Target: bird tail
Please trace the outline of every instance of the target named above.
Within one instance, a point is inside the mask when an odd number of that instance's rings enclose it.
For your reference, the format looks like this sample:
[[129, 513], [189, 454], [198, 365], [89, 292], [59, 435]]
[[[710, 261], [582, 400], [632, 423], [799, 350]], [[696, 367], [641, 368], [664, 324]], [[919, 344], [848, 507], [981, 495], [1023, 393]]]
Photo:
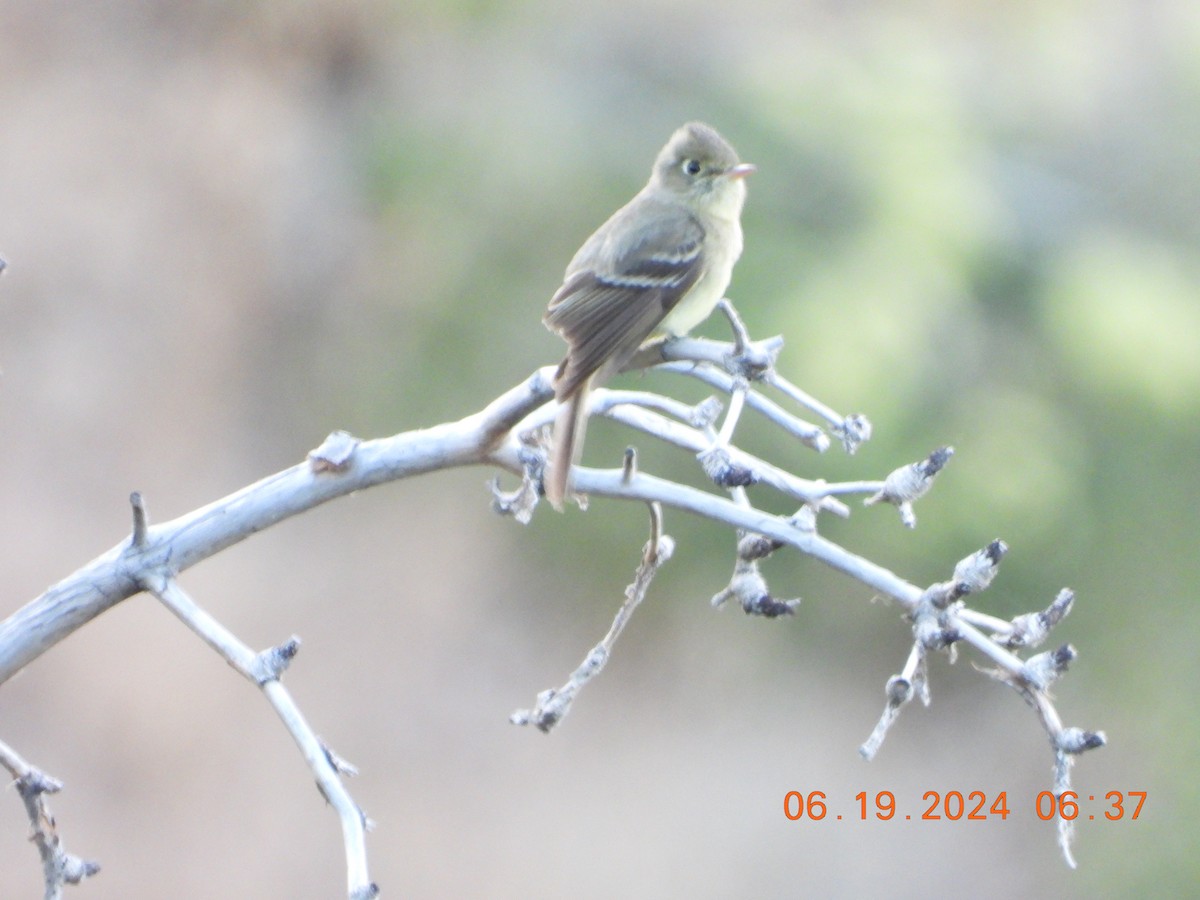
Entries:
[[554, 426], [552, 444], [543, 482], [546, 498], [556, 510], [562, 511], [565, 500], [571, 495], [571, 470], [581, 455], [588, 414], [588, 404], [591, 382], [590, 377], [569, 397], [562, 401]]

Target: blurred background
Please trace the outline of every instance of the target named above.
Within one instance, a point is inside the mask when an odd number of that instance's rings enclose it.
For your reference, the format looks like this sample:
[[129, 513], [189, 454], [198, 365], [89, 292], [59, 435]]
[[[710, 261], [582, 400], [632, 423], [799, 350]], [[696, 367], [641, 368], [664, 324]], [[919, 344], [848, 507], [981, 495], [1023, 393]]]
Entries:
[[[486, 0], [110, 3], [0, 1], [0, 364], [0, 616], [126, 537], [132, 489], [163, 522], [298, 461], [333, 428], [373, 437], [463, 417], [562, 352], [539, 318], [578, 243], [644, 183], [653, 156], [674, 128], [693, 117], [714, 123], [758, 167], [745, 213], [746, 249], [730, 291], [756, 336], [785, 335], [781, 371], [840, 411], [868, 414], [876, 436], [853, 457], [814, 454], [747, 420], [741, 442], [808, 477], [873, 479], [946, 443], [959, 452], [907, 532], [892, 508], [859, 508], [824, 533], [921, 585], [947, 577], [957, 559], [999, 536], [1012, 550], [979, 608], [1003, 617], [1045, 606], [1064, 585], [1079, 592], [1075, 611], [1053, 636], [1081, 653], [1056, 695], [1066, 723], [1106, 731], [1111, 743], [1075, 766], [1079, 792], [1149, 791], [1139, 822], [1080, 821], [1072, 873], [1032, 804], [1052, 778], [1052, 755], [1034, 715], [1014, 693], [974, 671], [972, 654], [932, 665], [932, 708], [909, 707], [872, 764], [857, 756], [910, 643], [898, 610], [814, 562], [782, 552], [765, 567], [775, 593], [805, 598], [794, 619], [767, 622], [708, 606], [731, 573], [733, 538], [715, 525], [667, 514], [678, 547], [604, 672], [551, 737], [508, 725], [507, 715], [565, 677], [606, 629], [646, 539], [643, 509], [606, 502], [517, 525], [490, 512], [486, 470], [459, 470], [372, 490], [279, 525], [185, 573], [183, 587], [252, 646], [305, 640], [286, 681], [319, 734], [363, 772], [350, 787], [372, 819], [371, 872], [389, 897], [915, 897], [955, 888], [977, 897], [1179, 895], [1195, 884], [1197, 635], [1196, 460], [1200, 445], [1200, 7], [1186, 0], [969, 2], [490, 2]], [[344, 897], [340, 828], [264, 699], [144, 595], [93, 621], [0, 688], [0, 737], [67, 785], [52, 801], [69, 849], [105, 866], [78, 898]], [[1007, 822], [858, 822], [854, 794], [892, 790], [903, 813], [920, 813], [924, 792], [1008, 792]], [[0, 897], [40, 897], [40, 868], [17, 797], [0, 803]], [[788, 822], [783, 796], [822, 790], [842, 820]], [[611, 466], [630, 437], [600, 421], [589, 432], [588, 461]], [[642, 442], [643, 467], [698, 484], [691, 460]], [[657, 378], [643, 383], [698, 400], [697, 386]]]

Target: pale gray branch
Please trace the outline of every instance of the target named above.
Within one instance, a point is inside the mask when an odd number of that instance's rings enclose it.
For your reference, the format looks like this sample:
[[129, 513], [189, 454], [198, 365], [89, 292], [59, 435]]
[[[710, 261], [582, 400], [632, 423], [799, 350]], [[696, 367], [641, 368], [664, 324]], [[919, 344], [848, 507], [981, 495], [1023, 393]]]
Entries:
[[342, 469], [336, 469], [310, 459], [261, 480], [183, 516], [146, 528], [139, 546], [127, 538], [0, 622], [0, 684], [91, 619], [143, 589], [139, 578], [146, 572], [178, 573], [276, 523], [334, 499], [379, 484], [438, 470], [484, 462], [492, 445], [505, 437], [516, 423], [552, 397], [552, 367], [547, 367], [500, 397], [480, 412], [453, 423], [358, 443]]
[[[719, 405], [710, 400], [695, 407], [649, 393], [596, 389], [591, 411], [691, 451], [731, 497], [678, 484], [639, 470], [632, 450], [613, 469], [576, 468], [573, 487], [580, 496], [631, 500], [681, 510], [736, 530], [742, 594], [771, 602], [757, 610], [767, 616], [789, 612], [795, 601], [772, 601], [758, 572], [758, 560], [785, 546], [812, 557], [899, 604], [912, 624], [912, 648], [901, 672], [889, 680], [884, 715], [863, 747], [864, 756], [877, 752], [892, 721], [915, 692], [928, 703], [926, 655], [966, 644], [996, 667], [988, 672], [1013, 687], [1035, 708], [1058, 756], [1056, 791], [1065, 789], [1073, 756], [1104, 743], [1103, 733], [1064, 727], [1046, 691], [1075, 655], [1069, 646], [1023, 661], [1013, 650], [1036, 645], [1070, 609], [1074, 594], [1064, 590], [1046, 610], [1005, 622], [965, 608], [965, 598], [989, 587], [1005, 546], [999, 540], [959, 562], [949, 580], [924, 588], [820, 535], [816, 511], [850, 512], [835, 494], [873, 493], [866, 501], [897, 504], [906, 525], [916, 524], [911, 505], [926, 492], [952, 451], [947, 447], [880, 480], [834, 484], [807, 480], [738, 449], [732, 439], [743, 408], [755, 410], [790, 435], [821, 451], [829, 446], [829, 435], [762, 396], [754, 387], [763, 382], [823, 417], [850, 452], [871, 433], [863, 416], [840, 416], [779, 377], [772, 366], [782, 339], [750, 343], [735, 315], [735, 345], [691, 339], [673, 340], [644, 349], [629, 366], [650, 365], [702, 380], [733, 397], [722, 429], [715, 428]], [[248, 679], [259, 685], [293, 736], [342, 822], [352, 900], [373, 896], [364, 847], [365, 818], [343, 787], [339, 774], [348, 770], [314, 735], [278, 679], [299, 644], [295, 642], [257, 654], [194, 603], [174, 581], [180, 572], [261, 530], [328, 501], [379, 484], [458, 466], [485, 465], [512, 472], [522, 479], [519, 490], [507, 494], [493, 484], [494, 508], [526, 522], [537, 507], [545, 458], [542, 431], [555, 415], [552, 384], [554, 367], [544, 367], [475, 414], [458, 421], [371, 441], [336, 431], [301, 462], [188, 514], [150, 526], [140, 496], [134, 493], [132, 535], [0, 622], [0, 683], [106, 609], [143, 590], [149, 590]], [[752, 507], [742, 486], [758, 481], [803, 504], [791, 518]], [[631, 590], [639, 599], [667, 552], [667, 538], [659, 537], [652, 546]], [[596, 654], [588, 654], [571, 695], [599, 669]], [[614, 622], [614, 640], [635, 602]], [[1060, 835], [1068, 860], [1070, 833]], [[602, 642], [596, 649], [604, 659], [611, 647]]]
[[[674, 540], [662, 532], [662, 510], [656, 502], [649, 505], [651, 521], [651, 536], [643, 550], [643, 556], [635, 575], [635, 580], [626, 588], [625, 597], [608, 631], [602, 640], [592, 648], [562, 687], [544, 690], [538, 694], [533, 709], [517, 709], [510, 717], [510, 722], [521, 726], [533, 724], [542, 732], [549, 732], [566, 716], [579, 693], [587, 683], [600, 674], [612, 654], [616, 643], [637, 607], [642, 603], [657, 571], [673, 554]], [[630, 461], [624, 471], [632, 478], [633, 465]], [[628, 454], [625, 459], [632, 460], [634, 455]]]
[[368, 821], [345, 787], [339, 771], [353, 771], [353, 767], [335, 763], [336, 757], [328, 750], [308, 724], [291, 695], [278, 679], [298, 650], [299, 640], [295, 637], [281, 646], [257, 653], [202, 608], [171, 578], [151, 572], [140, 579], [146, 589], [157, 597], [167, 608], [242, 675], [259, 687], [288, 730], [313, 774], [322, 794], [338, 814], [341, 823], [347, 864], [348, 897], [359, 900], [376, 896], [378, 888], [369, 878], [365, 838]]
[[82, 859], [66, 852], [63, 846], [56, 822], [45, 799], [45, 795], [58, 792], [63, 786], [61, 782], [27, 763], [13, 748], [0, 741], [0, 765], [10, 773], [13, 779], [12, 784], [24, 804], [30, 825], [30, 839], [36, 846], [42, 861], [45, 900], [60, 900], [65, 884], [76, 884], [100, 871], [99, 863]]

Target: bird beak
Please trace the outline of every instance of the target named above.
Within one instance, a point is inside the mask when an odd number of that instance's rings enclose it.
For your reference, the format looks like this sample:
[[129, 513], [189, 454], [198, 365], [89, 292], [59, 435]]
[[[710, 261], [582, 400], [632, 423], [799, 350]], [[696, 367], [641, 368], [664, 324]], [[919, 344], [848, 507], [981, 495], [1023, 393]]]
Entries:
[[731, 179], [741, 179], [757, 171], [757, 167], [753, 164], [749, 163], [743, 163], [730, 167], [724, 174]]

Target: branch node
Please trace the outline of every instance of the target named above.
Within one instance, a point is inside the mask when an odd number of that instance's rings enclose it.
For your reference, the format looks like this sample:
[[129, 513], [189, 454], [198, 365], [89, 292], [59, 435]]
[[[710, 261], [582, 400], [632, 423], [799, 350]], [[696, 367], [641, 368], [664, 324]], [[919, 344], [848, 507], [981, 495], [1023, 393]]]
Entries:
[[268, 681], [277, 680], [289, 666], [291, 662], [298, 653], [302, 640], [297, 636], [292, 636], [288, 641], [263, 651], [257, 654], [253, 666], [254, 679], [260, 686]]
[[36, 846], [41, 857], [46, 897], [60, 897], [62, 884], [75, 884], [100, 872], [100, 865], [93, 861], [84, 860], [69, 853], [64, 849], [55, 819], [43, 795], [56, 793], [62, 789], [63, 783], [29, 764], [6, 744], [0, 741], [0, 765], [13, 776], [13, 784], [24, 805], [31, 830], [30, 839]]
[[832, 430], [835, 436], [841, 440], [844, 449], [848, 454], [853, 455], [861, 444], [870, 439], [872, 432], [872, 426], [868, 418], [862, 414], [853, 414], [847, 416], [839, 423], [833, 425]]
[[499, 477], [491, 479], [488, 484], [492, 494], [492, 508], [494, 512], [514, 518], [520, 525], [528, 524], [531, 519], [539, 500], [546, 458], [543, 450], [528, 444], [523, 444], [516, 454], [522, 467], [522, 480], [520, 486], [512, 492], [501, 491]]
[[757, 534], [742, 534], [739, 539], [737, 547], [737, 558], [746, 562], [764, 559], [783, 546], [782, 542]]
[[894, 675], [888, 680], [885, 690], [887, 701], [890, 706], [899, 707], [909, 702], [914, 694], [914, 686], [910, 680], [901, 675]]
[[1077, 656], [1075, 649], [1069, 644], [1065, 644], [1055, 650], [1034, 655], [1025, 662], [1023, 669], [1022, 676], [1027, 683], [1036, 690], [1044, 691], [1056, 680], [1066, 672], [1070, 664]]
[[808, 532], [815, 533], [817, 529], [817, 517], [823, 503], [819, 501], [816, 503], [806, 503], [790, 518], [789, 522], [800, 530]]
[[706, 475], [718, 486], [723, 488], [746, 487], [757, 483], [760, 479], [757, 473], [748, 467], [734, 464], [731, 459], [729, 451], [719, 444], [701, 452], [697, 457]]
[[1069, 727], [1063, 729], [1057, 740], [1057, 749], [1068, 755], [1077, 755], [1092, 749], [1097, 749], [1106, 745], [1107, 739], [1104, 731], [1089, 731], [1075, 727]]
[[728, 585], [710, 599], [713, 608], [719, 608], [732, 598], [737, 600], [746, 614], [774, 618], [794, 614], [795, 608], [801, 604], [801, 599], [778, 600], [771, 595], [766, 582], [759, 569], [759, 563], [783, 544], [758, 534], [739, 532], [734, 572]]
[[148, 526], [148, 513], [140, 492], [135, 491], [130, 494], [129, 502], [132, 508], [133, 525], [130, 546], [134, 549], [141, 549], [146, 545]]
[[77, 885], [86, 879], [99, 873], [101, 866], [97, 861], [86, 860], [72, 854], [64, 854], [61, 863], [61, 872], [62, 880], [68, 884]]
[[20, 795], [26, 799], [33, 799], [45, 794], [54, 794], [62, 790], [64, 786], [63, 782], [35, 768], [31, 768], [15, 780], [14, 786]]
[[726, 357], [725, 364], [726, 370], [736, 377], [740, 376], [750, 381], [761, 380], [764, 375], [773, 369], [783, 342], [773, 339], [757, 342], [751, 341], [747, 328], [729, 299], [724, 297], [717, 306], [728, 320], [734, 335], [734, 351]]
[[1063, 588], [1046, 610], [1020, 615], [1012, 620], [1009, 631], [1005, 634], [996, 634], [993, 639], [1009, 649], [1039, 646], [1047, 637], [1052, 629], [1068, 615], [1074, 603], [1074, 592], [1068, 588]]
[[1010, 549], [1004, 541], [997, 539], [986, 546], [958, 562], [954, 570], [951, 591], [956, 599], [986, 589], [996, 576], [1000, 562]]
[[933, 584], [922, 594], [911, 613], [914, 638], [924, 653], [949, 648], [953, 651], [953, 644], [964, 639], [964, 634], [957, 624], [952, 613], [962, 604], [957, 598], [953, 581]]
[[932, 485], [933, 479], [947, 463], [954, 453], [953, 447], [947, 446], [934, 451], [926, 459], [898, 468], [888, 475], [880, 491], [864, 500], [864, 505], [871, 505], [881, 502], [891, 503], [897, 506], [900, 512], [903, 524], [907, 527], [914, 528], [916, 524], [916, 518], [911, 505], [926, 494]]
[[748, 615], [757, 615], [766, 618], [775, 618], [794, 615], [795, 609], [801, 602], [801, 598], [794, 598], [786, 600], [777, 600], [768, 593], [764, 592], [751, 599], [743, 599], [742, 606], [744, 612]]
[[622, 484], [628, 485], [633, 479], [637, 473], [637, 452], [635, 447], [630, 446], [625, 449], [623, 456], [622, 475]]
[[724, 408], [722, 401], [715, 396], [710, 396], [693, 407], [689, 420], [689, 424], [698, 429], [704, 429], [710, 427], [716, 422]]
[[902, 707], [912, 700], [915, 692], [913, 681], [901, 674], [890, 676], [885, 688], [886, 701], [884, 711], [868, 739], [860, 746], [859, 753], [866, 761], [870, 761], [875, 757], [885, 738], [888, 731], [897, 718]]
[[354, 455], [360, 443], [359, 439], [345, 431], [338, 430], [330, 433], [319, 446], [308, 453], [307, 458], [311, 471], [315, 474], [335, 474], [347, 471], [352, 464]]
[[[327, 761], [330, 765], [339, 775], [349, 777], [356, 777], [359, 773], [359, 769], [354, 765], [336, 754], [325, 741], [319, 739], [319, 744], [324, 755]], [[363, 815], [364, 826], [368, 824], [369, 820]]]

